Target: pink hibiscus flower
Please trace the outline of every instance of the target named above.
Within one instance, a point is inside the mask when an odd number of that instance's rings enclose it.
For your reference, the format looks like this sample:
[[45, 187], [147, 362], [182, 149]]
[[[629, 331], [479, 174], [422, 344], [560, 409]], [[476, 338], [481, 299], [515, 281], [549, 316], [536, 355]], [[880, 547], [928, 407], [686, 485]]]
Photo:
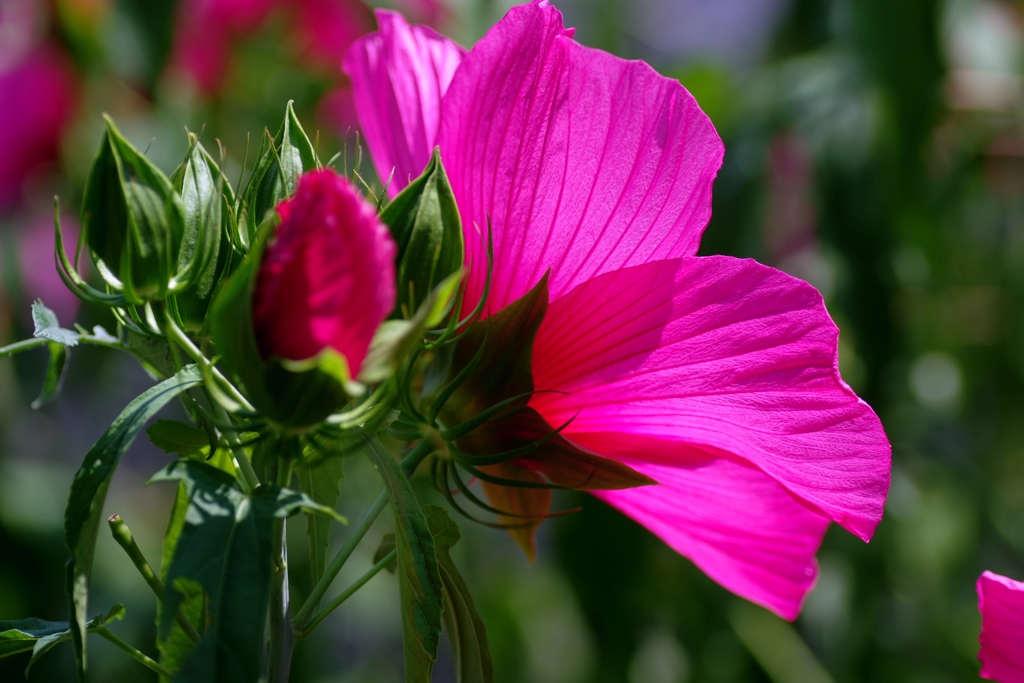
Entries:
[[987, 571], [980, 576], [976, 585], [982, 622], [980, 642], [981, 677], [1003, 683], [1024, 683], [1024, 583]]
[[[891, 449], [877, 416], [840, 378], [837, 360], [837, 332], [817, 291], [806, 283], [747, 259], [695, 256], [711, 212], [711, 189], [724, 149], [710, 122], [680, 83], [660, 76], [643, 62], [629, 62], [575, 43], [553, 6], [537, 1], [513, 8], [469, 53], [424, 27], [409, 27], [396, 13], [378, 12], [380, 31], [356, 41], [343, 64], [354, 85], [356, 106], [378, 174], [386, 179], [394, 168], [393, 192], [419, 173], [434, 145], [439, 144], [465, 227], [468, 303], [483, 295], [487, 241], [479, 226], [492, 225], [495, 258], [487, 310], [493, 313], [520, 298], [548, 274], [549, 302], [531, 353], [534, 388], [553, 392], [535, 394], [528, 406], [551, 428], [576, 417], [561, 434], [575, 449], [625, 464], [659, 484], [592, 493], [644, 525], [725, 587], [789, 619], [795, 618], [818, 573], [814, 555], [831, 520], [867, 541], [881, 518], [889, 481]], [[522, 468], [543, 471], [544, 463], [528, 462]]]

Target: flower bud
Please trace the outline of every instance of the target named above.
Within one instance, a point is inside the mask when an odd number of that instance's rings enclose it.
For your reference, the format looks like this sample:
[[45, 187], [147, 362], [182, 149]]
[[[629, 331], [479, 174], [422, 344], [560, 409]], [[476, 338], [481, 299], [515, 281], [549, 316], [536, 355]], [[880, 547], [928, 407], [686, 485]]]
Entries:
[[243, 388], [255, 407], [276, 423], [296, 428], [309, 427], [324, 419], [348, 400], [349, 380], [357, 377], [375, 333], [395, 303], [394, 266], [395, 244], [370, 205], [347, 180], [329, 168], [301, 175], [295, 195], [276, 206], [280, 221], [273, 236], [270, 222], [261, 228], [247, 256], [225, 284], [212, 306], [212, 338], [228, 371]]
[[329, 347], [344, 357], [353, 376], [357, 374], [376, 329], [392, 310], [395, 300], [394, 269], [395, 244], [373, 208], [346, 179], [330, 169], [303, 174], [295, 196], [277, 206], [281, 220], [274, 241], [267, 246], [254, 295], [253, 318], [258, 345], [264, 358], [276, 357], [296, 361], [310, 359]]
[[99, 150], [90, 170], [83, 199], [82, 226], [90, 252], [100, 274], [110, 288], [122, 293], [129, 304], [140, 304], [165, 297], [175, 273], [184, 227], [184, 209], [181, 199], [165, 175], [119, 133], [112, 120], [106, 117], [107, 128]]
[[381, 220], [389, 227], [398, 247], [398, 313], [405, 318], [411, 318], [440, 283], [461, 268], [464, 260], [464, 246], [463, 229], [457, 205], [446, 173], [442, 163], [439, 149], [436, 148], [424, 172], [397, 195], [381, 213]]

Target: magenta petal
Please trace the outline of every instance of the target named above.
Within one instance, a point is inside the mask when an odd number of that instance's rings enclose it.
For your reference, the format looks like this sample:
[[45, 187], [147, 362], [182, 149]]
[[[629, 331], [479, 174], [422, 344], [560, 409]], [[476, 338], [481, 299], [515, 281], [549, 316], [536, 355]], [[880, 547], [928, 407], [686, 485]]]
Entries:
[[441, 100], [465, 52], [462, 47], [426, 27], [407, 24], [400, 14], [385, 10], [375, 10], [380, 29], [357, 40], [345, 56], [342, 69], [352, 80], [356, 110], [378, 175], [383, 184], [394, 171], [388, 193], [392, 198], [425, 168], [435, 144], [439, 124]]
[[599, 491], [594, 494], [646, 527], [677, 552], [689, 558], [710, 577], [729, 590], [790, 620], [795, 619], [817, 576], [816, 554], [829, 521], [796, 502], [781, 486], [758, 470], [723, 459], [705, 457], [697, 464], [680, 467], [629, 461], [631, 467], [659, 481], [660, 485], [613, 491]]
[[594, 275], [647, 261], [695, 254], [711, 212], [711, 185], [723, 158], [723, 146], [711, 123], [679, 82], [660, 76], [648, 65], [579, 46], [563, 26], [561, 13], [545, 3], [515, 6], [467, 55], [443, 101], [439, 143], [464, 222], [469, 273], [468, 306], [474, 306], [485, 281], [488, 221], [494, 227], [495, 261], [490, 308], [495, 311], [521, 296], [551, 268], [550, 290], [553, 300]]
[[996, 680], [1002, 683], [1024, 683], [1024, 584], [986, 570], [979, 578], [976, 585], [982, 622], [979, 658], [981, 662], [980, 676], [985, 679]]
[[257, 340], [264, 357], [307, 360], [329, 346], [346, 357], [352, 376], [357, 374], [376, 329], [395, 306], [394, 263], [396, 247], [387, 228], [380, 222], [375, 210], [344, 177], [329, 169], [303, 174], [294, 197], [277, 205], [281, 219], [275, 239], [267, 246], [254, 294], [253, 315]]
[[600, 455], [669, 464], [687, 463], [693, 446], [707, 454], [744, 461], [762, 470], [805, 504], [867, 541], [881, 517], [889, 482], [891, 450], [878, 417], [839, 377], [837, 358], [838, 331], [826, 312], [820, 294], [806, 283], [752, 261], [723, 257], [710, 257], [649, 264], [600, 276], [551, 303], [537, 337], [532, 360], [536, 388], [566, 392], [536, 394], [530, 404], [552, 425], [576, 417], [563, 434]]

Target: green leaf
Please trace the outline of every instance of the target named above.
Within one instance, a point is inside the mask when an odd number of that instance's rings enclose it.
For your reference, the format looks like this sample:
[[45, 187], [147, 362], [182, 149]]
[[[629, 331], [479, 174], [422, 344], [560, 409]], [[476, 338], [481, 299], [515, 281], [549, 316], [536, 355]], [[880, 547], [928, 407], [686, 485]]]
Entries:
[[[184, 483], [179, 483], [163, 543], [160, 576], [165, 587], [168, 583], [168, 571], [183, 528], [190, 505], [188, 491]], [[179, 669], [185, 657], [191, 652], [195, 645], [178, 623], [174, 621], [172, 612], [172, 620], [170, 630], [165, 636], [157, 638], [157, 647], [160, 654], [160, 663], [173, 672]], [[202, 587], [196, 583], [183, 578], [175, 583], [175, 588], [183, 597], [179, 604], [179, 610], [201, 634], [205, 629], [205, 603]], [[157, 604], [156, 624], [158, 629], [166, 612], [162, 599]]]
[[181, 195], [185, 217], [183, 238], [177, 265], [179, 272], [188, 271], [185, 278], [192, 284], [175, 298], [178, 315], [188, 331], [198, 331], [202, 329], [208, 307], [217, 285], [230, 269], [232, 255], [229, 236], [230, 220], [226, 206], [234, 205], [234, 195], [230, 185], [218, 166], [199, 142], [190, 134], [191, 152], [181, 169], [176, 186]]
[[389, 227], [398, 247], [397, 258], [398, 310], [406, 319], [419, 309], [430, 294], [444, 279], [461, 268], [464, 260], [464, 240], [460, 214], [447, 176], [441, 160], [440, 149], [435, 147], [432, 157], [422, 175], [407, 186], [380, 214], [381, 220]]
[[320, 167], [314, 149], [295, 114], [292, 101], [287, 104], [284, 120], [276, 136], [271, 141], [265, 138], [255, 166], [242, 196], [247, 208], [250, 219], [257, 224], [264, 222], [267, 213], [281, 201], [295, 192], [299, 176], [304, 172]]
[[67, 567], [67, 587], [70, 604], [72, 634], [75, 642], [79, 679], [86, 680], [85, 616], [88, 602], [88, 588], [96, 537], [103, 505], [108, 486], [120, 459], [150, 418], [181, 392], [201, 382], [201, 375], [195, 366], [189, 365], [171, 378], [149, 389], [130, 403], [89, 451], [73, 480], [65, 513], [65, 543], [71, 554]]
[[[26, 677], [33, 664], [43, 655], [59, 643], [72, 638], [69, 621], [56, 622], [33, 618], [13, 621], [0, 621], [0, 658], [32, 650], [32, 655], [25, 671]], [[106, 615], [98, 615], [88, 622], [86, 626], [89, 632], [114, 620], [121, 620], [124, 615], [124, 607], [118, 604], [113, 606]]]
[[[344, 459], [338, 455], [323, 457], [319, 457], [306, 464], [300, 463], [296, 468], [301, 491], [319, 504], [326, 506], [332, 509], [336, 507], [340, 494], [340, 483], [344, 476]], [[319, 581], [325, 572], [327, 564], [326, 558], [330, 537], [330, 519], [325, 519], [323, 515], [306, 512], [306, 532], [309, 540], [310, 562], [313, 586]]]
[[[58, 643], [71, 639], [70, 624], [67, 629], [61, 633], [52, 633], [42, 637], [37, 641], [33, 649], [32, 655], [25, 669], [25, 675], [27, 679], [32, 667], [38, 660]], [[91, 633], [98, 628], [116, 620], [124, 619], [125, 609], [123, 605], [117, 604], [108, 609], [107, 614], [94, 617], [87, 625], [87, 632]]]
[[73, 346], [77, 345], [81, 335], [75, 331], [60, 327], [56, 314], [50, 309], [44, 305], [41, 299], [37, 299], [32, 305], [32, 315], [34, 326], [33, 337], [42, 338], [67, 346]]
[[158, 637], [165, 639], [170, 632], [174, 612], [186, 597], [179, 589], [196, 585], [201, 587], [210, 617], [209, 625], [200, 643], [184, 658], [174, 680], [191, 683], [252, 683], [260, 679], [265, 644], [264, 628], [271, 590], [273, 521], [303, 510], [315, 511], [342, 520], [336, 513], [301, 493], [275, 486], [262, 486], [248, 497], [235, 487], [235, 480], [218, 469], [199, 461], [182, 459], [171, 463], [150, 481], [180, 481], [184, 484], [188, 505], [167, 573]]
[[176, 454], [182, 457], [191, 457], [210, 447], [210, 438], [205, 430], [174, 420], [159, 419], [145, 431], [147, 435], [153, 444], [168, 454]]
[[433, 290], [410, 320], [387, 320], [377, 329], [368, 351], [358, 378], [362, 382], [371, 383], [381, 381], [392, 375], [401, 362], [412, 352], [422, 339], [424, 331], [436, 325], [442, 320], [448, 305], [455, 293], [461, 281], [462, 273], [461, 269], [448, 276]]
[[126, 341], [125, 349], [135, 357], [146, 372], [155, 380], [162, 380], [172, 376], [175, 372], [173, 359], [168, 344], [165, 340], [155, 339], [143, 336], [129, 330], [124, 332]]
[[[396, 548], [396, 542], [394, 533], [383, 534], [379, 547], [375, 552], [372, 559], [373, 564], [377, 564]], [[385, 568], [389, 573], [394, 573], [396, 568], [397, 560], [388, 564]]]
[[457, 683], [493, 683], [494, 678], [492, 661], [489, 651], [485, 626], [476, 609], [468, 587], [455, 566], [450, 555], [450, 549], [462, 537], [458, 527], [443, 507], [424, 505], [423, 510], [435, 543], [435, 550], [442, 580], [444, 596], [444, 609], [443, 613], [444, 627], [452, 647], [456, 670]]
[[38, 409], [56, 398], [59, 394], [67, 366], [67, 361], [70, 353], [65, 345], [57, 342], [48, 342], [49, 359], [42, 389], [39, 395], [31, 404], [32, 409]]
[[425, 516], [399, 463], [377, 443], [375, 437], [370, 437], [369, 448], [365, 449], [387, 486], [395, 519], [395, 530], [401, 602], [406, 683], [429, 683], [433, 664], [436, 659], [441, 629], [441, 614], [443, 607], [443, 587], [432, 537]]

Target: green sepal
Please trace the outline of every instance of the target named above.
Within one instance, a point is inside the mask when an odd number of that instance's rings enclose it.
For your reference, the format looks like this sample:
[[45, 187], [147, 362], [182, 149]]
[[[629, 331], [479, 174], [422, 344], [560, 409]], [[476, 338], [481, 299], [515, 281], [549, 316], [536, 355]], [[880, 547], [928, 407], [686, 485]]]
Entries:
[[435, 543], [435, 551], [441, 575], [444, 599], [443, 624], [453, 651], [457, 683], [494, 683], [493, 665], [489, 649], [485, 625], [477, 611], [468, 587], [451, 558], [450, 549], [462, 538], [459, 529], [443, 507], [425, 504], [422, 508]]
[[363, 363], [358, 379], [362, 382], [371, 383], [383, 380], [391, 376], [400, 364], [416, 347], [421, 341], [425, 331], [439, 324], [446, 314], [461, 281], [463, 271], [459, 268], [440, 282], [422, 303], [414, 316], [408, 320], [390, 320], [383, 323], [376, 332]]
[[210, 311], [211, 333], [217, 351], [232, 378], [244, 387], [245, 393], [254, 406], [269, 419], [279, 424], [302, 429], [317, 424], [349, 401], [347, 385], [337, 358], [328, 353], [320, 354], [315, 360], [291, 361], [278, 358], [263, 359], [256, 342], [252, 309], [253, 297], [265, 247], [272, 235], [275, 221], [269, 219], [261, 228], [247, 255], [216, 296]]
[[446, 173], [442, 163], [439, 148], [435, 147], [431, 159], [422, 175], [411, 183], [381, 211], [380, 218], [389, 227], [398, 247], [396, 265], [398, 289], [396, 313], [405, 318], [411, 318], [444, 279], [461, 268], [464, 260], [464, 239], [460, 214]]
[[110, 117], [105, 115], [106, 131], [87, 178], [82, 208], [82, 229], [97, 270], [110, 288], [122, 292], [128, 304], [140, 305], [150, 300], [165, 298], [176, 270], [179, 250], [185, 226], [185, 211], [180, 197], [164, 174], [120, 134]]
[[218, 165], [190, 132], [190, 153], [172, 179], [183, 203], [185, 214], [184, 233], [177, 263], [180, 293], [174, 297], [177, 316], [187, 331], [198, 332], [202, 330], [210, 303], [218, 284], [229, 274], [232, 262], [230, 211], [235, 202], [234, 192]]
[[[293, 194], [296, 190], [299, 176], [303, 173], [320, 167], [315, 150], [294, 112], [293, 102], [289, 100], [281, 127], [273, 139], [269, 139], [269, 133], [264, 137], [256, 163], [241, 197], [244, 207], [240, 214], [244, 212], [250, 225], [260, 225], [266, 218], [266, 214], [273, 209], [279, 202]], [[250, 233], [250, 240], [255, 235]]]

